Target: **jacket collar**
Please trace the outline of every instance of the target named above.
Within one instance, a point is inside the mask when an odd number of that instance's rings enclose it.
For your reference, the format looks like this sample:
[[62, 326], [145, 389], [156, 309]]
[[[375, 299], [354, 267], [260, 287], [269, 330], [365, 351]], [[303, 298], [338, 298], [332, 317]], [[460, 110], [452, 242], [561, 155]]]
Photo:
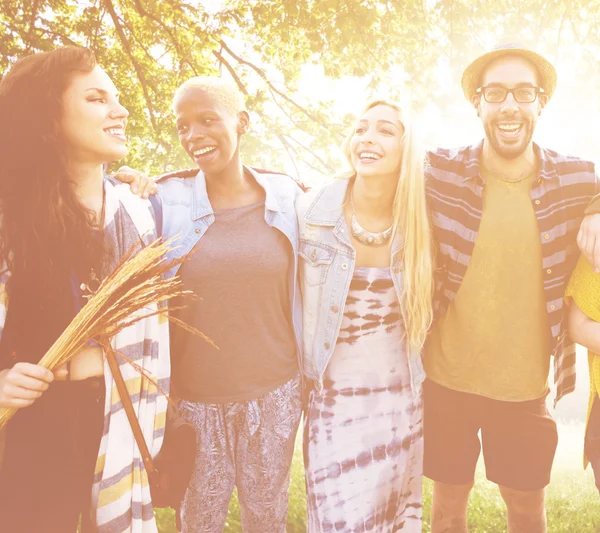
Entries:
[[[305, 221], [309, 224], [334, 227], [334, 232], [340, 241], [352, 248], [347, 230], [342, 235], [341, 228], [346, 226], [343, 208], [346, 195], [350, 180], [348, 179], [335, 179], [321, 190], [317, 195], [307, 210], [305, 217]], [[399, 250], [403, 247], [404, 241], [401, 233], [396, 233], [392, 245], [392, 257], [396, 257]]]
[[305, 217], [306, 222], [315, 225], [335, 226], [343, 215], [343, 207], [350, 179], [335, 179], [321, 190], [316, 196], [306, 212]]

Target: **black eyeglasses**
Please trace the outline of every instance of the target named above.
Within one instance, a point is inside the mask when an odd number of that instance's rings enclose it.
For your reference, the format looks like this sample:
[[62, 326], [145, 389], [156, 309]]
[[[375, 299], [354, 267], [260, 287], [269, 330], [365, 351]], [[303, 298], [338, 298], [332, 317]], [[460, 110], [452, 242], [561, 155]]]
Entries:
[[487, 86], [476, 89], [476, 92], [483, 95], [484, 99], [489, 103], [503, 103], [510, 92], [518, 103], [530, 103], [534, 102], [539, 94], [545, 93], [541, 87], [527, 86], [510, 89], [502, 86]]

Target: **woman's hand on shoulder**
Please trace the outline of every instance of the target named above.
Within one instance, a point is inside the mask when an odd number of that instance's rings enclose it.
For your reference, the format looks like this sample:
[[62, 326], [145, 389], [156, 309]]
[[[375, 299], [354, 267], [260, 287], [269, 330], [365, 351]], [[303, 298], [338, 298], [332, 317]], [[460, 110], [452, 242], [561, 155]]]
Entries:
[[122, 183], [129, 183], [131, 192], [146, 200], [150, 195], [154, 195], [158, 192], [158, 188], [154, 180], [141, 172], [126, 166], [123, 166], [118, 169], [114, 175], [115, 178]]
[[30, 406], [37, 399], [48, 389], [49, 385], [54, 379], [53, 373], [47, 369], [41, 366], [29, 363], [19, 362], [9, 369], [0, 372], [0, 407], [5, 407], [20, 408]]

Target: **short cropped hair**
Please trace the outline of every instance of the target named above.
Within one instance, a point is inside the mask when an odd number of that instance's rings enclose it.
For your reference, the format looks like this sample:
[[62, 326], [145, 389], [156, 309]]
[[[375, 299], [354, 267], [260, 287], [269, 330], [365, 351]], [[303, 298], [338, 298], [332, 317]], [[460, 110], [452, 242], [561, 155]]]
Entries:
[[230, 112], [235, 116], [240, 112], [245, 110], [245, 103], [243, 95], [235, 84], [231, 81], [215, 76], [196, 76], [185, 81], [175, 92], [173, 100], [173, 108], [180, 97], [184, 94], [187, 89], [194, 88], [198, 88], [225, 107]]

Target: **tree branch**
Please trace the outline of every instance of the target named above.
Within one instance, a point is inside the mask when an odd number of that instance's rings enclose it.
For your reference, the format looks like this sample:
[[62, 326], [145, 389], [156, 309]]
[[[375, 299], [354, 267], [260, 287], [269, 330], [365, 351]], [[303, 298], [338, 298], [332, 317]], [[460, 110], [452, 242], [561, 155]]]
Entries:
[[[67, 44], [73, 46], [80, 46], [80, 44], [72, 40], [67, 36], [59, 32], [54, 31], [44, 27], [37, 27], [37, 25], [34, 29], [36, 33], [47, 34], [54, 37], [59, 38], [63, 44]], [[4, 20], [0, 20], [0, 24], [2, 24], [8, 31], [17, 35], [21, 35], [20, 30], [16, 29]]]
[[27, 43], [26, 50], [28, 53], [31, 49], [32, 41], [33, 41], [32, 37], [34, 33], [36, 28], [35, 24], [39, 5], [39, 0], [34, 0], [31, 7], [31, 13], [28, 32], [27, 33], [27, 38], [25, 39]]
[[[158, 17], [146, 10], [143, 5], [141, 0], [134, 0], [135, 9], [140, 16], [147, 17], [158, 25], [168, 36], [170, 41], [174, 48], [181, 63], [189, 66], [194, 74], [197, 75], [197, 70], [196, 68], [187, 57], [187, 53], [182, 50], [181, 44], [177, 39], [173, 31]], [[181, 4], [182, 7], [185, 4]], [[191, 7], [190, 5], [185, 7]]]
[[36, 28], [36, 30], [55, 37], [59, 38], [63, 44], [67, 44], [71, 46], [80, 46], [80, 44], [74, 41], [67, 36], [59, 32], [54, 31], [47, 28]]
[[297, 178], [300, 179], [300, 173], [295, 158], [291, 152], [289, 150], [294, 148], [288, 143], [284, 136], [278, 133], [275, 134], [283, 146], [285, 150], [295, 169]]
[[222, 39], [218, 41], [224, 50], [239, 63], [247, 66], [256, 72], [265, 82], [269, 87], [273, 91], [283, 98], [289, 103], [301, 111], [306, 116], [326, 129], [335, 136], [342, 137], [340, 133], [333, 130], [325, 123], [312, 113], [281, 91], [275, 87], [273, 83], [268, 78], [265, 72], [259, 67], [235, 54]]
[[329, 172], [334, 172], [335, 170], [325, 161], [317, 154], [310, 148], [306, 146], [295, 138], [288, 134], [284, 134], [285, 137], [290, 139], [300, 146], [302, 148], [308, 152]]
[[[292, 140], [316, 159], [329, 171], [331, 171], [329, 165], [310, 149], [294, 138], [289, 135], [282, 133], [276, 126], [271, 126], [273, 132], [284, 148], [296, 171], [298, 177], [300, 177], [300, 173], [294, 156], [290, 150], [293, 150], [297, 155], [297, 153], [293, 146], [289, 143], [288, 138]], [[247, 96], [249, 94], [246, 87], [237, 74], [230, 63], [217, 51], [213, 49], [213, 54], [226, 68], [234, 80], [241, 92]], [[267, 123], [270, 121], [259, 111], [254, 111]], [[294, 121], [288, 116], [293, 123]], [[315, 168], [311, 164], [311, 168]]]
[[142, 4], [141, 0], [134, 0], [135, 9], [138, 13], [140, 15], [148, 18], [155, 22], [169, 37], [178, 55], [181, 56], [180, 48], [179, 43], [169, 28], [157, 17], [153, 14], [147, 11]]
[[312, 169], [316, 172], [322, 175], [330, 176], [330, 175], [335, 172], [329, 172], [327, 173], [323, 172], [323, 170], [316, 167], [307, 160], [304, 160], [303, 163]]
[[92, 39], [89, 42], [92, 49], [96, 49], [97, 45], [98, 35], [99, 30], [102, 26], [102, 22], [101, 22], [104, 17], [104, 10], [101, 5], [101, 0], [100, 0], [95, 4], [98, 10], [98, 16], [96, 22]]
[[[290, 121], [295, 127], [305, 132], [310, 135], [315, 136], [303, 126], [296, 121], [287, 110], [278, 100], [274, 92], [269, 88], [273, 102], [275, 103], [280, 110]], [[337, 124], [341, 127], [343, 126]]]
[[140, 82], [149, 113], [152, 126], [155, 133], [159, 133], [158, 128], [154, 114], [154, 108], [148, 89], [148, 82], [145, 76], [143, 69], [135, 57], [131, 49], [131, 46], [124, 32], [114, 8], [112, 0], [103, 0], [106, 8], [113, 22], [117, 34], [125, 52], [130, 59]]
[[236, 84], [242, 93], [247, 96], [249, 94], [246, 87], [241, 80], [229, 62], [225, 60], [221, 54], [215, 50], [211, 51], [219, 61], [228, 71], [234, 80]]
[[565, 21], [570, 10], [568, 6], [567, 6], [561, 18], [560, 23], [558, 30], [554, 60], [554, 64], [557, 64], [562, 33]]
[[135, 34], [133, 26], [126, 20], [121, 17], [117, 16], [118, 20], [123, 27], [128, 30], [131, 35], [132, 40], [134, 41], [145, 54], [148, 59], [152, 61], [156, 61], [143, 41]]

